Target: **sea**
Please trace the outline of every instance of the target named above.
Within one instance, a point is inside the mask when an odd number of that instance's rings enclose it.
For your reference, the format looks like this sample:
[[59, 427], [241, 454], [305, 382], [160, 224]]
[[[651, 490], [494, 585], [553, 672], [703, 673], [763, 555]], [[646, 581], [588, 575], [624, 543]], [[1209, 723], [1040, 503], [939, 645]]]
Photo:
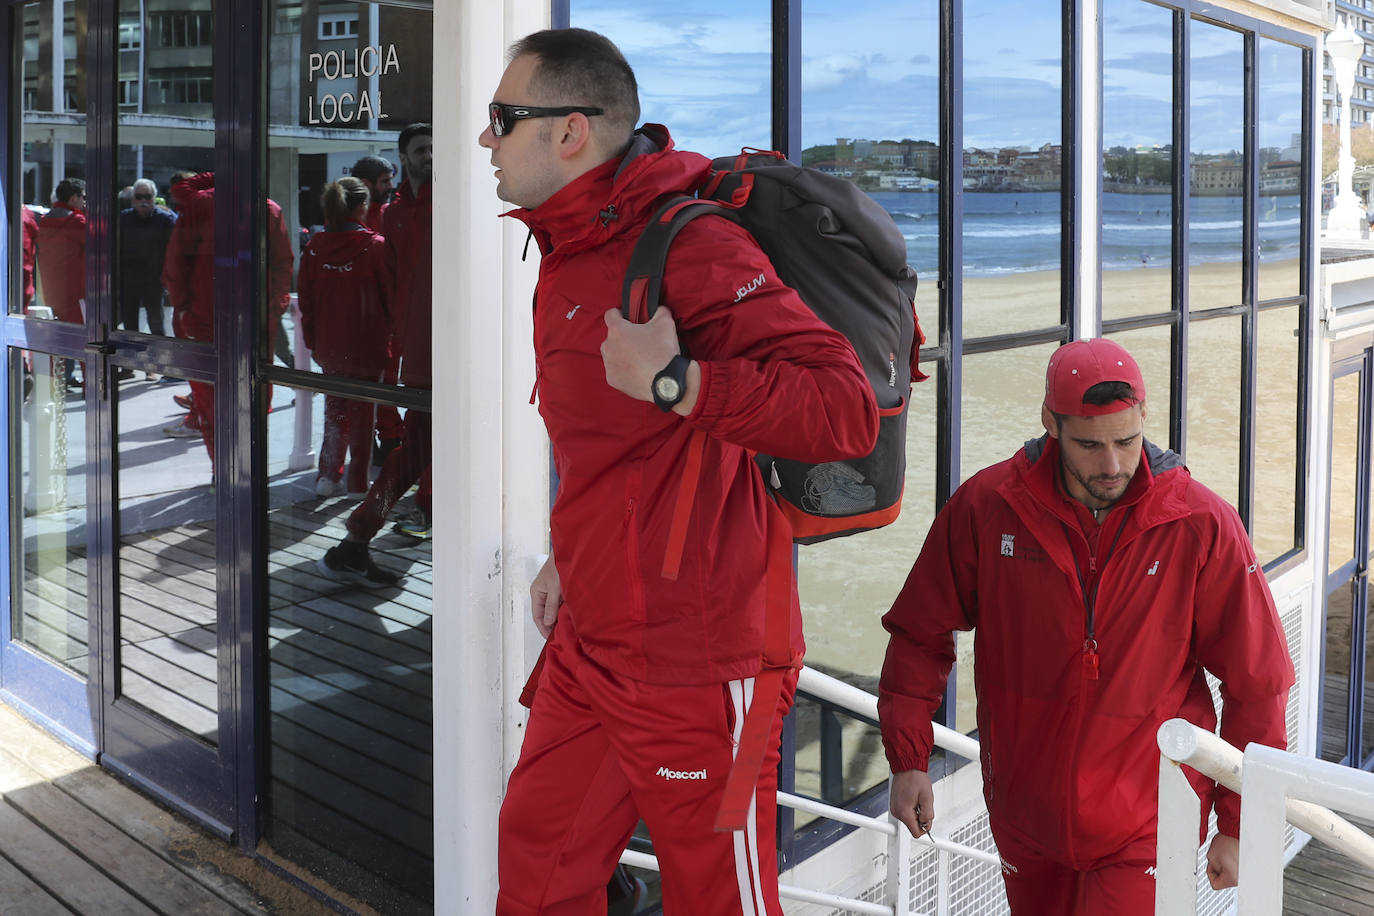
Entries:
[[[966, 278], [1059, 269], [1061, 260], [1061, 194], [1057, 192], [969, 192], [964, 193], [963, 267]], [[1168, 265], [1171, 257], [1172, 207], [1170, 194], [1103, 193], [1102, 260], [1105, 271]], [[1242, 247], [1242, 198], [1234, 196], [1198, 196], [1190, 199], [1189, 252], [1192, 264], [1240, 260]], [[870, 195], [891, 214], [906, 238], [909, 262], [924, 279], [936, 276], [939, 234], [937, 193], [882, 191]], [[1282, 260], [1298, 256], [1302, 195], [1265, 195], [1260, 198], [1259, 238], [1261, 260]]]

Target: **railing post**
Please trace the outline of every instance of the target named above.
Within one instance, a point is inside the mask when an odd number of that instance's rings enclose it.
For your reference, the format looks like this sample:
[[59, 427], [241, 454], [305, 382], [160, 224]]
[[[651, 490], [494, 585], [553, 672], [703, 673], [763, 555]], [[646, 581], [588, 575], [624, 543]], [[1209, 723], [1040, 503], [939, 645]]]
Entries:
[[1157, 834], [1155, 913], [1159, 916], [1196, 916], [1196, 871], [1198, 847], [1197, 840], [1201, 814], [1199, 799], [1179, 766], [1161, 753], [1159, 779], [1159, 812]]
[[1252, 744], [1245, 755], [1242, 777], [1242, 794], [1238, 910], [1248, 916], [1278, 916], [1281, 911], [1283, 892], [1283, 837], [1288, 789], [1286, 776], [1278, 767], [1271, 765], [1271, 756], [1284, 753], [1274, 749]]
[[[894, 916], [909, 916], [911, 895], [911, 835], [905, 826], [889, 815], [889, 821], [895, 826], [895, 833], [888, 837], [887, 880], [888, 898], [886, 902], [894, 908]], [[889, 795], [891, 790], [889, 778]]]
[[[312, 445], [313, 405], [313, 392], [296, 389], [295, 394], [293, 448], [288, 460], [288, 468], [292, 471], [306, 470], [315, 466], [316, 458]], [[306, 346], [297, 293], [290, 296], [289, 310], [293, 325], [293, 349], [295, 368], [304, 371], [310, 371], [312, 355], [311, 350]]]

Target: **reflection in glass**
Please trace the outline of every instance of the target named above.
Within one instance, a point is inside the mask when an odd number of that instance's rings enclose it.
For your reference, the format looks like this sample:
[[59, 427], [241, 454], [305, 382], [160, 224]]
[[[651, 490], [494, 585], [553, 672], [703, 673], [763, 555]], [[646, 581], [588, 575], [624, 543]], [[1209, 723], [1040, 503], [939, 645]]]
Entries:
[[[813, 4], [802, 7], [802, 162], [856, 183], [891, 214], [906, 238], [908, 262], [920, 273], [915, 307], [928, 329], [938, 327], [938, 174], [938, 4], [926, 3], [905, 7], [891, 29], [875, 30], [853, 26], [891, 15], [889, 6], [871, 0], [843, 6]], [[808, 664], [865, 690], [874, 691], [888, 640], [879, 622], [902, 585], [932, 519], [935, 505], [935, 452], [926, 446], [934, 440], [937, 416], [936, 383], [933, 378], [912, 388], [908, 424], [908, 464], [901, 516], [890, 528], [801, 548], [798, 561], [799, 588], [808, 635]], [[797, 709], [797, 791], [822, 793], [841, 804], [887, 779], [887, 769], [875, 729], [844, 717], [817, 731], [817, 720], [826, 715], [805, 704]], [[839, 754], [820, 783], [821, 742], [833, 738]], [[898, 551], [882, 547], [883, 543], [903, 545]]]
[[132, 381], [118, 387], [117, 488], [119, 498], [116, 529], [118, 584], [118, 649], [120, 694], [210, 743], [218, 741], [217, 662], [217, 599], [215, 501], [200, 435], [180, 435], [191, 416], [177, 399], [191, 391], [184, 381], [168, 376], [163, 383]]
[[1358, 490], [1358, 471], [1361, 454], [1360, 431], [1362, 373], [1353, 372], [1335, 377], [1332, 386], [1330, 485], [1328, 504], [1328, 575], [1356, 558], [1356, 525]]
[[[31, 227], [33, 246], [14, 246], [22, 259], [24, 295], [11, 308], [21, 307], [31, 316], [78, 324], [85, 320], [86, 272], [86, 189], [85, 184], [86, 76], [84, 62], [88, 19], [86, 0], [63, 3], [26, 3], [22, 9], [22, 124], [20, 132], [19, 194], [12, 197], [16, 205], [30, 209], [35, 222]], [[81, 373], [73, 367], [66, 377], [71, 378]], [[28, 278], [36, 284], [30, 293]]]
[[1301, 349], [1298, 335], [1300, 314], [1298, 306], [1259, 311], [1257, 325], [1257, 377], [1263, 381], [1261, 396], [1257, 398], [1254, 422], [1256, 443], [1254, 480], [1255, 492], [1264, 496], [1254, 500], [1251, 528], [1254, 545], [1261, 564], [1266, 564], [1294, 547], [1298, 537], [1297, 502], [1300, 420], [1298, 378]]
[[964, 129], [963, 335], [970, 338], [1060, 325], [1062, 126], [1062, 4], [1048, 0], [1029, 0], [1016, 4], [973, 0], [964, 4], [965, 34], [989, 37], [964, 43], [963, 125]]
[[1244, 35], [1196, 20], [1190, 21], [1191, 43], [1189, 197], [1189, 308], [1194, 311], [1239, 304], [1242, 298], [1243, 194], [1245, 184], [1243, 119], [1244, 115]]
[[1340, 763], [1345, 761], [1349, 748], [1349, 716], [1351, 673], [1352, 601], [1355, 585], [1353, 581], [1344, 584], [1328, 595], [1324, 631], [1324, 661], [1320, 715], [1321, 726], [1320, 755], [1323, 760]]
[[1009, 458], [1028, 440], [1044, 434], [1041, 415], [1045, 386], [1045, 372], [1050, 356], [1059, 345], [1055, 343], [985, 353], [965, 355], [963, 363], [963, 399], [961, 417], [961, 446], [960, 479], [966, 480], [979, 470]]
[[1366, 599], [1364, 629], [1364, 666], [1362, 712], [1362, 744], [1360, 760], [1366, 765], [1374, 751], [1374, 595], [1366, 585], [1365, 591]]
[[1257, 52], [1258, 79], [1257, 120], [1259, 159], [1258, 237], [1259, 251], [1259, 300], [1299, 295], [1302, 195], [1301, 190], [1302, 156], [1305, 145], [1302, 134], [1303, 54], [1300, 48], [1260, 37]]
[[1194, 477], [1235, 507], [1239, 501], [1239, 456], [1241, 369], [1241, 320], [1237, 315], [1190, 323], [1188, 336], [1187, 427], [1186, 464]]
[[[403, 422], [395, 407], [325, 395], [277, 386], [264, 424], [270, 477], [267, 485], [272, 603], [269, 614], [271, 786], [265, 828], [273, 849], [384, 913], [432, 911], [431, 561], [427, 511], [428, 413], [414, 412]], [[278, 0], [271, 7], [267, 85], [268, 152], [266, 333], [257, 344], [259, 364], [277, 363], [359, 381], [429, 388], [431, 245], [429, 227], [431, 133], [410, 131], [399, 149], [404, 128], [431, 120], [433, 39], [431, 12], [381, 2], [302, 3]], [[365, 527], [369, 529], [368, 555], [377, 568], [400, 578], [399, 584], [360, 583], [322, 560]], [[350, 443], [349, 461], [337, 448]], [[374, 429], [383, 449], [373, 450]], [[423, 475], [420, 490], [406, 492]]]
[[[741, 0], [728, 4], [699, 0], [676, 0], [672, 4], [645, 3], [634, 0], [570, 0], [570, 25], [600, 32], [616, 43], [634, 70], [640, 91], [641, 121], [666, 124], [678, 148], [695, 151], [712, 158], [738, 153], [745, 146], [770, 150], [774, 145], [771, 128], [771, 4], [765, 0]], [[865, 28], [863, 38], [873, 40], [873, 31]], [[806, 22], [811, 22], [810, 9], [803, 12]]]
[[[907, 241], [907, 260], [920, 276], [915, 306], [927, 332], [938, 327], [939, 187], [939, 7], [933, 2], [906, 5], [894, 22], [890, 5], [874, 0], [838, 5], [813, 4], [802, 7], [802, 162], [856, 182], [892, 215]], [[886, 29], [855, 28], [854, 23], [888, 21]]]
[[10, 397], [9, 414], [17, 441], [10, 473], [10, 492], [23, 495], [11, 501], [10, 530], [14, 554], [11, 563], [11, 638], [86, 677], [88, 671], [86, 479], [85, 402], [79, 393], [65, 390], [63, 360], [44, 353], [9, 349], [7, 363]]
[[[117, 158], [116, 281], [111, 326], [156, 335], [173, 335], [208, 341], [213, 337], [213, 297], [210, 279], [213, 251], [213, 224], [208, 207], [199, 213], [188, 188], [178, 196], [172, 189], [204, 172], [198, 192], [212, 187], [214, 131], [213, 114], [213, 17], [209, 0], [185, 4], [172, 11], [140, 0], [120, 0], [119, 15]], [[194, 224], [175, 232], [175, 223], [180, 214], [189, 214]], [[164, 285], [164, 269], [170, 259], [174, 266], [170, 287]]]
[[[344, 536], [346, 519], [358, 503], [345, 497], [316, 497], [311, 447], [322, 433], [323, 396], [277, 389], [267, 422], [269, 558], [272, 600], [268, 622], [271, 690], [270, 713], [272, 790], [266, 827], [273, 848], [384, 912], [426, 912], [432, 898], [432, 792], [431, 607], [432, 565], [430, 544], [387, 528], [370, 544], [374, 562], [404, 576], [399, 587], [377, 589], [336, 582], [321, 575], [316, 561]], [[309, 409], [312, 422], [302, 435], [297, 424], [297, 413]], [[412, 508], [413, 497], [403, 502], [402, 511]]]
[[1161, 448], [1169, 446], [1169, 417], [1172, 389], [1171, 358], [1172, 329], [1168, 324], [1113, 333], [1109, 336], [1127, 349], [1139, 365], [1146, 388], [1147, 412], [1144, 437]]
[[1172, 304], [1172, 280], [1173, 90], [1173, 10], [1134, 0], [1105, 0], [1103, 7], [1103, 166], [1101, 246], [1103, 316], [1104, 320], [1170, 311]]

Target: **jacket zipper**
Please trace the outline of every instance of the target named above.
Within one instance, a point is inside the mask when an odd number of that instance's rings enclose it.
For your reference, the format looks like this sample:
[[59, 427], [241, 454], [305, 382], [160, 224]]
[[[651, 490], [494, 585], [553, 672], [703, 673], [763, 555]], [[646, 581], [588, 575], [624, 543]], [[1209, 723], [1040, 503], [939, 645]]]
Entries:
[[635, 524], [637, 501], [636, 497], [629, 497], [624, 519], [628, 568], [627, 572], [634, 609], [642, 616], [646, 614], [641, 570], [639, 545]]

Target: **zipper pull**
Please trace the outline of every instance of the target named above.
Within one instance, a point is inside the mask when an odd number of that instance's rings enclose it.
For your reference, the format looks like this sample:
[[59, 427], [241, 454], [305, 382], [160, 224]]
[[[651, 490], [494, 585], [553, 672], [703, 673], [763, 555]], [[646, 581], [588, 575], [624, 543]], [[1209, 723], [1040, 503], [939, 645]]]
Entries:
[[1098, 645], [1096, 640], [1090, 637], [1084, 643], [1082, 660], [1083, 674], [1086, 679], [1095, 681], [1099, 679], [1100, 669], [1100, 657], [1097, 652]]
[[531, 392], [529, 402], [530, 405], [535, 405], [537, 393], [539, 388], [542, 371], [537, 368], [535, 380]]
[[1090, 555], [1089, 560], [1089, 573], [1097, 573], [1096, 561], [1095, 556]]

